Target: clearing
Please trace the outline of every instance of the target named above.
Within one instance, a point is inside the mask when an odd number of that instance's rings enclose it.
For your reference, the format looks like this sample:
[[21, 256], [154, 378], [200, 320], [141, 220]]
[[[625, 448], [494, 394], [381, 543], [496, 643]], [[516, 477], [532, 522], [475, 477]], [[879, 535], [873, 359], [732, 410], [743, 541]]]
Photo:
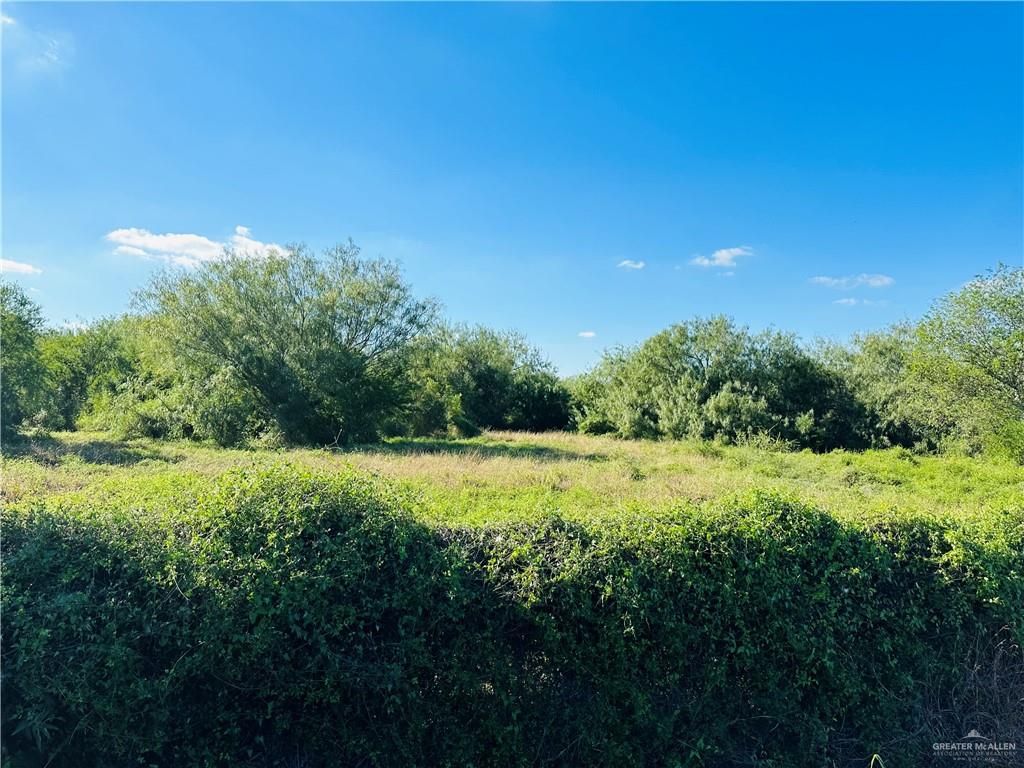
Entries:
[[351, 467], [392, 479], [409, 494], [410, 504], [419, 518], [447, 524], [483, 524], [511, 519], [530, 519], [552, 513], [583, 521], [636, 513], [665, 514], [680, 505], [698, 505], [754, 489], [776, 491], [814, 505], [839, 517], [867, 520], [898, 512], [969, 518], [1024, 505], [1024, 467], [1008, 462], [953, 456], [918, 456], [904, 449], [816, 454], [807, 451], [788, 453], [747, 446], [727, 446], [709, 443], [633, 441], [565, 433], [488, 432], [476, 438], [455, 440], [397, 439], [351, 449], [234, 450], [184, 441], [115, 440], [102, 432], [69, 432], [34, 438], [4, 447], [2, 499], [7, 503], [67, 495], [78, 498], [127, 497], [142, 504], [152, 494], [192, 487], [236, 467], [264, 467], [283, 462], [321, 471]]

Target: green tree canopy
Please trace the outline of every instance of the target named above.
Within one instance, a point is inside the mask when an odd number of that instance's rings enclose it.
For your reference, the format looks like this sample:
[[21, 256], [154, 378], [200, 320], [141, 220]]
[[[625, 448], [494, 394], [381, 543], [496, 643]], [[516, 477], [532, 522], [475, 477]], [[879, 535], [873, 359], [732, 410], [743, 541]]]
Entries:
[[917, 404], [925, 419], [935, 428], [978, 448], [993, 434], [1005, 434], [1006, 430], [1021, 431], [1024, 420], [1024, 269], [1001, 265], [986, 275], [980, 276], [937, 302], [918, 328], [910, 364], [910, 373], [917, 386], [925, 395]]
[[41, 362], [38, 342], [43, 323], [40, 309], [15, 283], [1, 282], [0, 287], [0, 429], [5, 435], [9, 435], [28, 418], [35, 415], [42, 404], [45, 370]]
[[518, 333], [497, 331], [481, 326], [472, 327], [440, 324], [420, 343], [412, 364], [413, 399], [410, 410], [409, 423], [414, 434], [428, 434], [454, 431], [466, 434], [485, 428], [540, 431], [566, 428], [569, 423], [569, 393], [557, 376], [549, 362]]
[[718, 438], [734, 440], [761, 433], [822, 449], [861, 442], [860, 410], [849, 394], [842, 379], [801, 347], [792, 335], [769, 331], [754, 335], [725, 316], [687, 320], [655, 335], [635, 349], [620, 349], [608, 355], [595, 371], [572, 382], [577, 398], [576, 419], [581, 428], [592, 431], [613, 431], [624, 437]]
[[960, 290], [940, 299], [919, 327], [920, 351], [923, 357], [944, 360], [948, 366], [947, 370], [958, 378], [969, 380], [972, 388], [980, 381], [994, 395], [1024, 415], [1024, 269], [1001, 265], [988, 274], [971, 281]]
[[167, 271], [156, 277], [140, 297], [142, 306], [156, 314], [167, 349], [187, 365], [212, 375], [219, 371], [247, 389], [289, 440], [320, 443], [374, 439], [385, 418], [401, 406], [406, 397], [406, 378], [402, 373], [411, 341], [435, 319], [435, 303], [415, 298], [393, 262], [363, 258], [352, 242], [325, 250], [319, 257], [300, 244], [287, 253], [257, 259], [230, 254], [193, 272]]

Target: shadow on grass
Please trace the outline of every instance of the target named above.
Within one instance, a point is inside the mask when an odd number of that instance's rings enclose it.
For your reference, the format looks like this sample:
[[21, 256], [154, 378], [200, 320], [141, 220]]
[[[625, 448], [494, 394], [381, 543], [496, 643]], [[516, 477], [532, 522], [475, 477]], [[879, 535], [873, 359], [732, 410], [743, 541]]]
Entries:
[[441, 439], [405, 438], [394, 438], [382, 443], [361, 445], [350, 450], [354, 452], [402, 456], [432, 455], [475, 456], [486, 458], [523, 458], [545, 461], [583, 460], [601, 462], [610, 460], [607, 455], [591, 452], [581, 452], [548, 446], [526, 443], [475, 443]]
[[[884, 753], [890, 765], [934, 765], [932, 743], [958, 740], [975, 725], [1010, 742], [1019, 741], [1024, 666], [1016, 636], [1000, 629], [1013, 620], [1017, 561], [1012, 547], [964, 546], [968, 572], [992, 574], [991, 588], [949, 578], [950, 540], [939, 523], [906, 518], [863, 530], [841, 524], [829, 515], [765, 495], [720, 517], [695, 514], [665, 525], [598, 529], [556, 517], [489, 528], [438, 529], [422, 524], [357, 482], [336, 486], [308, 476], [271, 471], [225, 478], [200, 515], [183, 517], [25, 514], [0, 520], [4, 527], [5, 600], [19, 608], [4, 615], [5, 753], [14, 765], [126, 765], [141, 755], [148, 765], [194, 765], [213, 753], [238, 766], [363, 765], [367, 747], [380, 749], [380, 766], [516, 764], [586, 768], [622, 764], [739, 766], [762, 754], [785, 766], [868, 766], [864, 754]], [[95, 712], [110, 713], [100, 727], [78, 727]], [[427, 445], [473, 449], [473, 444], [426, 441]], [[1007, 597], [983, 609], [986, 593]]]
[[47, 466], [58, 466], [66, 456], [76, 456], [85, 463], [102, 465], [125, 466], [134, 465], [146, 460], [155, 460], [170, 463], [175, 463], [181, 460], [181, 456], [151, 447], [134, 446], [112, 440], [95, 439], [79, 442], [65, 442], [49, 436], [20, 437], [4, 441], [1, 454], [7, 458], [25, 458]]

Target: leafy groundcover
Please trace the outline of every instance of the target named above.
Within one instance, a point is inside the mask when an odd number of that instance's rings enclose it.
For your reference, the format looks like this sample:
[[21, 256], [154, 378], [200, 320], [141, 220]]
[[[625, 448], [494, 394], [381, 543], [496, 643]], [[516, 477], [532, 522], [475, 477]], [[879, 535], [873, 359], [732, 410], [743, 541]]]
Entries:
[[758, 493], [715, 504], [581, 524], [550, 516], [538, 521], [452, 529], [419, 522], [399, 492], [360, 474], [317, 475], [282, 466], [268, 471], [232, 471], [204, 490], [134, 500], [20, 502], [3, 513], [3, 753], [5, 766], [685, 766], [866, 766], [875, 753], [892, 765], [927, 765], [935, 742], [956, 738], [976, 727], [1021, 745], [1023, 680], [1020, 646], [1024, 614], [1024, 512], [993, 512], [984, 524], [893, 514], [878, 522], [847, 522], [789, 499]]

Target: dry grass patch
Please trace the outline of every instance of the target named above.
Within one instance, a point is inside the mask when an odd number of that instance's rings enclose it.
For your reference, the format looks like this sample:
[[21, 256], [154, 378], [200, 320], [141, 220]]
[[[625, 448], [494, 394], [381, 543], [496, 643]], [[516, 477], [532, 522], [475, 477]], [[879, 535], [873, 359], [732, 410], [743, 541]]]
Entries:
[[196, 443], [143, 440], [118, 441], [100, 433], [60, 433], [4, 447], [2, 497], [5, 502], [67, 494], [115, 493], [130, 486], [135, 493], [154, 481], [201, 482], [236, 467], [267, 467], [284, 461], [304, 468], [334, 471], [350, 466], [395, 480], [409, 492], [422, 516], [435, 520], [475, 523], [556, 513], [585, 520], [635, 510], [660, 511], [757, 489], [776, 491], [811, 503], [838, 516], [879, 517], [894, 511], [961, 516], [985, 515], [987, 510], [1024, 507], [1024, 468], [1010, 463], [963, 457], [915, 456], [901, 449], [860, 453], [788, 453], [749, 447], [687, 442], [628, 441], [567, 433], [534, 434], [491, 432], [466, 440], [397, 439], [343, 451], [322, 449], [252, 450], [224, 449]]

